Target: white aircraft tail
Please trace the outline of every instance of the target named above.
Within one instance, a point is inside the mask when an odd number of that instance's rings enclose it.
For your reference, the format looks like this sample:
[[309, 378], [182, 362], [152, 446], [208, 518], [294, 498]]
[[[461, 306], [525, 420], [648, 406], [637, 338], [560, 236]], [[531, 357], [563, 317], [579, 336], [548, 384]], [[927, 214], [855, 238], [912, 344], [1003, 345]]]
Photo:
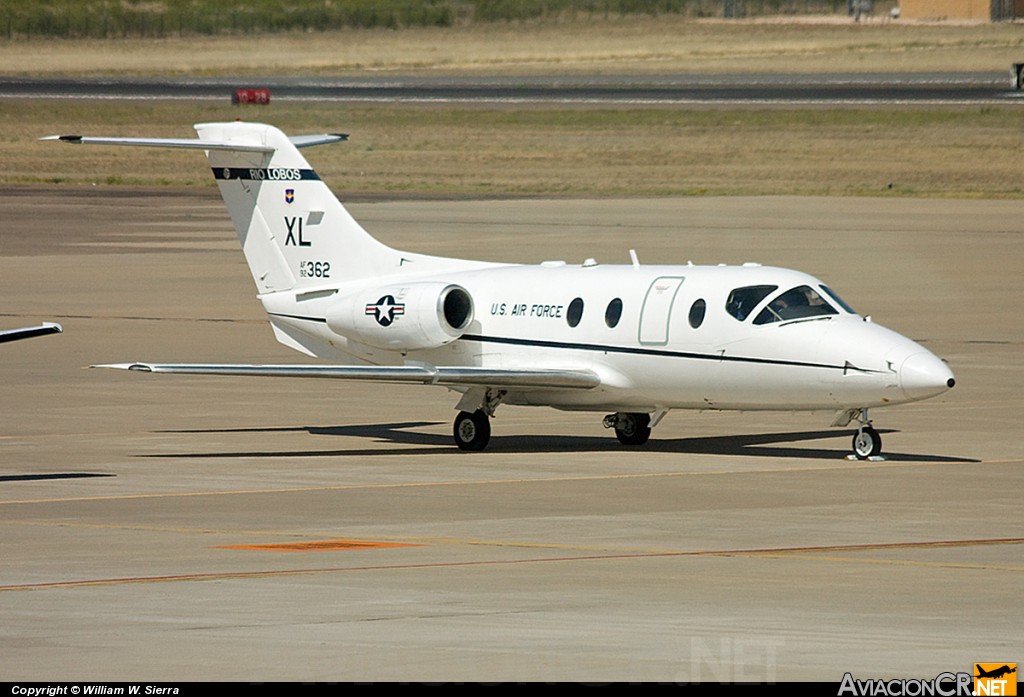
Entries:
[[299, 152], [299, 148], [345, 140], [347, 136], [336, 134], [289, 137], [274, 126], [244, 122], [196, 124], [197, 139], [110, 138], [79, 136], [54, 136], [49, 139], [75, 143], [204, 149], [230, 215], [260, 294], [344, 282], [394, 273], [403, 261], [401, 254], [374, 239], [357, 223]]
[[[260, 145], [268, 149], [262, 152], [228, 149], [208, 150], [207, 155], [222, 196], [228, 208], [247, 260], [260, 293], [279, 291], [364, 278], [384, 271], [379, 266], [390, 267], [394, 252], [374, 239], [356, 222], [285, 134], [269, 125], [235, 122], [196, 125], [200, 141]], [[345, 138], [339, 135], [296, 139], [301, 144], [317, 144]]]

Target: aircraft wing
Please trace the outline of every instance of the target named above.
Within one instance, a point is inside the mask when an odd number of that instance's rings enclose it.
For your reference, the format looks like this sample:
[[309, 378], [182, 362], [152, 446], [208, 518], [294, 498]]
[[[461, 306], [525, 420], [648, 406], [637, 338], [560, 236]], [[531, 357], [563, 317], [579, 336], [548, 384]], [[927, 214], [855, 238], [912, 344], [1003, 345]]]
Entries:
[[55, 323], [45, 322], [38, 326], [9, 330], [0, 331], [0, 343], [8, 342], [56, 333], [60, 333], [63, 331], [61, 325]]
[[463, 367], [439, 367], [422, 364], [394, 366], [302, 365], [168, 364], [124, 363], [92, 366], [96, 367], [155, 373], [207, 375], [321, 378], [439, 385], [446, 386], [479, 386], [527, 389], [592, 389], [602, 382], [597, 374], [589, 370], [521, 369], [494, 369], [469, 366]]

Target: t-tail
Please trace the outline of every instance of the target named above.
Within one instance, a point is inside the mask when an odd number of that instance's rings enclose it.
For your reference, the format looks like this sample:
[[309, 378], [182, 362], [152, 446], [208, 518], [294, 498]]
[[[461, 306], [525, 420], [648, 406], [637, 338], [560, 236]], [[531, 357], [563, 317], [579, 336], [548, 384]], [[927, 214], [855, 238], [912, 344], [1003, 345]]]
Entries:
[[399, 253], [376, 240], [358, 224], [303, 157], [298, 148], [347, 140], [346, 134], [330, 134], [289, 137], [271, 125], [241, 122], [196, 124], [199, 139], [123, 138], [80, 136], [52, 136], [44, 140], [60, 140], [70, 143], [204, 149], [221, 193], [228, 208], [247, 261], [260, 294], [302, 289], [394, 274], [414, 258], [425, 261], [431, 258]]

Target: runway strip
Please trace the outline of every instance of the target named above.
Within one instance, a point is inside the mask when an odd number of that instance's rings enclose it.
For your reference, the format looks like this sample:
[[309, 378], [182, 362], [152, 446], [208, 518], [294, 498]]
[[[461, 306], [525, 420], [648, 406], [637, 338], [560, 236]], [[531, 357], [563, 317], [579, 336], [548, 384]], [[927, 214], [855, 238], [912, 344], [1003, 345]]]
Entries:
[[235, 88], [260, 86], [270, 89], [272, 101], [335, 102], [468, 103], [592, 105], [766, 105], [989, 104], [1012, 103], [1021, 97], [1004, 72], [955, 74], [775, 75], [742, 74], [655, 76], [640, 76], [443, 78], [411, 77], [333, 79], [223, 78], [206, 80], [15, 78], [0, 78], [0, 98], [15, 98], [132, 100], [141, 99], [229, 100]]

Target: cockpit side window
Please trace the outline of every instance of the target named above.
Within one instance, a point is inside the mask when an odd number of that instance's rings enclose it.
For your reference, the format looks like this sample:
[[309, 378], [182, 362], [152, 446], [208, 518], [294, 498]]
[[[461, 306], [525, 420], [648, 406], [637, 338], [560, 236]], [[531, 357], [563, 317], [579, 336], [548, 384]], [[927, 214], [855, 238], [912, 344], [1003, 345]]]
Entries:
[[856, 314], [856, 311], [840, 298], [832, 289], [824, 285], [820, 285], [821, 289], [837, 304], [843, 309], [849, 313]]
[[827, 303], [823, 297], [809, 286], [799, 286], [781, 294], [771, 301], [755, 318], [754, 324], [759, 325], [796, 319], [839, 314], [837, 310]]
[[738, 288], [731, 291], [727, 300], [725, 308], [728, 313], [741, 322], [745, 320], [753, 309], [769, 294], [778, 288], [773, 285], [762, 285]]

